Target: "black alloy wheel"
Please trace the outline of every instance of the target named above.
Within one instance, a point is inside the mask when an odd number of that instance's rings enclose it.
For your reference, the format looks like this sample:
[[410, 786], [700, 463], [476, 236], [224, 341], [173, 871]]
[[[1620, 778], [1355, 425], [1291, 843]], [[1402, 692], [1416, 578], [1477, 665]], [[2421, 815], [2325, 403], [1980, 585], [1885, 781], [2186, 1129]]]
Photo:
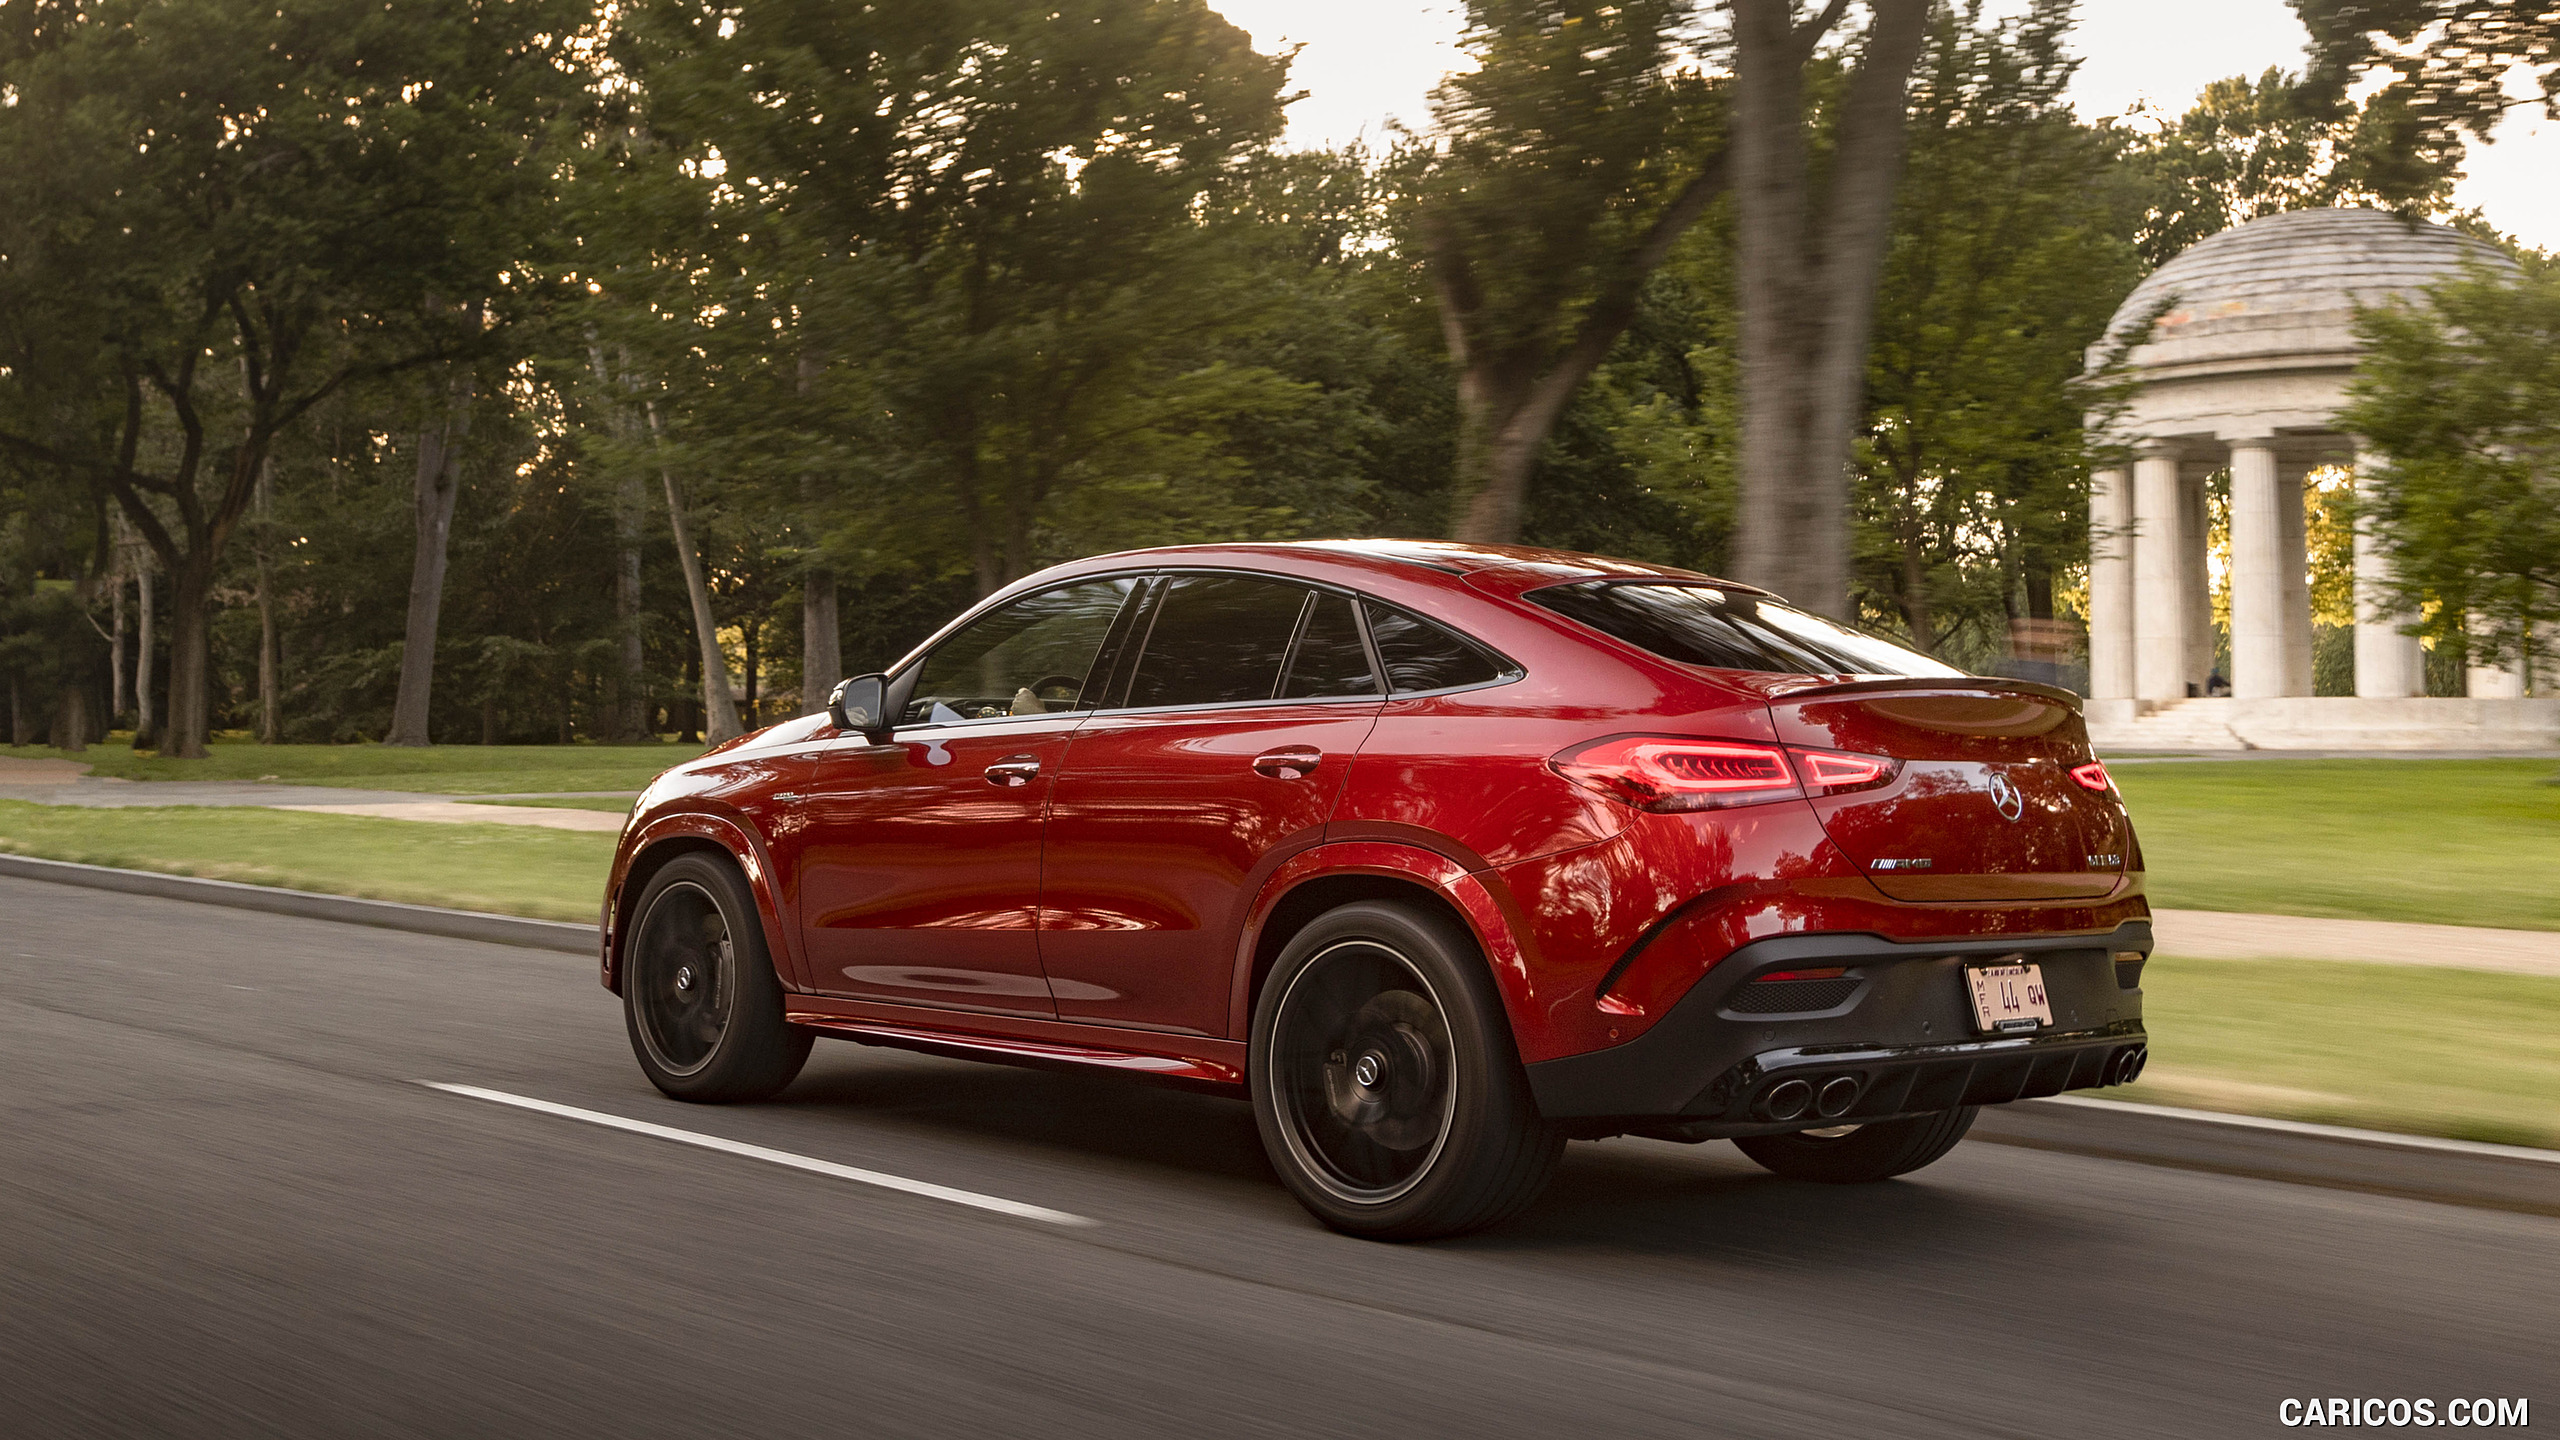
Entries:
[[781, 989], [766, 951], [752, 893], [732, 863], [704, 854], [686, 854], [671, 861], [653, 876], [632, 912], [637, 916], [625, 945], [621, 984], [630, 1039], [645, 1074], [667, 1095], [688, 1101], [721, 1102], [761, 1099], [787, 1086], [805, 1062], [813, 1037], [784, 1021]]
[[1343, 1201], [1373, 1205], [1392, 1200], [1417, 1184], [1446, 1141], [1458, 1091], [1447, 1021], [1427, 981], [1408, 959], [1374, 940], [1350, 939], [1329, 946], [1298, 969], [1280, 1003], [1270, 1076], [1288, 1142], [1314, 1181]]
[[681, 881], [659, 889], [636, 929], [627, 982], [640, 1038], [652, 1060], [670, 1076], [695, 1076], [709, 1063], [727, 1026], [736, 986], [734, 945], [715, 898], [697, 882]]
[[1503, 1011], [1471, 937], [1444, 916], [1388, 902], [1362, 902], [1327, 913], [1294, 937], [1275, 965], [1257, 1008], [1251, 1059], [1256, 1112], [1267, 1150], [1287, 1185], [1318, 1218], [1349, 1233], [1385, 1239], [1420, 1239], [1469, 1231], [1505, 1218], [1535, 1198], [1563, 1143], [1535, 1114]]

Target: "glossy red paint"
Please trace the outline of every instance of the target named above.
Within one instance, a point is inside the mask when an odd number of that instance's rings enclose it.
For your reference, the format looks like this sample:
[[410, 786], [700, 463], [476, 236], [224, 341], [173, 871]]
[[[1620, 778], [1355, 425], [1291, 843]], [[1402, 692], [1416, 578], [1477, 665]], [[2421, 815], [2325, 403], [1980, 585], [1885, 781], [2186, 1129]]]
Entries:
[[1040, 895], [1040, 956], [1062, 1019], [1226, 1034], [1232, 943], [1257, 882], [1293, 854], [1319, 842], [1380, 702], [1352, 700], [1096, 716], [1077, 730], [1067, 752], [1048, 817]]
[[929, 730], [881, 746], [850, 735], [820, 751], [802, 787], [800, 827], [786, 857], [795, 869], [808, 989], [815, 993], [1015, 1015], [1048, 1016], [1056, 1014], [1040, 958], [1037, 930], [1043, 831], [1049, 795], [1078, 716], [1043, 716]]
[[1829, 834], [1886, 894], [1910, 901], [1946, 901], [2095, 898], [2112, 892], [2122, 872], [2126, 818], [2112, 794], [2091, 791], [2070, 775], [2092, 755], [2085, 727], [2069, 695], [2014, 687], [1991, 691], [1972, 685], [1927, 688], [1906, 683], [1890, 687], [1856, 687], [1775, 698], [1769, 707], [1781, 734], [1791, 742], [1896, 757], [1900, 770], [1888, 784], [1818, 797], [1813, 803]]
[[[1058, 713], [906, 727], [879, 745], [808, 716], [669, 771], [645, 795], [616, 855], [605, 945], [609, 985], [631, 878], [669, 843], [717, 842], [748, 871], [797, 1022], [861, 1039], [1034, 1063], [1088, 1065], [1198, 1084], [1240, 1086], [1259, 971], [1320, 885], [1395, 884], [1435, 897], [1473, 931], [1527, 1064], [1593, 1054], [1637, 1041], [1738, 948], [1772, 937], [1833, 934], [1909, 942], [2106, 935], [2147, 917], [2138, 847], [2115, 793], [2073, 778], [2093, 760], [2076, 707], [2066, 693], [1991, 678], [1887, 681], [1706, 669], [1661, 658], [1522, 599], [1542, 587], [1602, 578], [1706, 581], [1672, 569], [1520, 548], [1349, 541], [1337, 544], [1185, 547], [1084, 560], [1018, 582], [927, 642], [891, 673], [904, 674], [969, 617], [1078, 577], [1203, 568], [1250, 571], [1354, 591], [1457, 631], [1510, 663], [1513, 678], [1471, 689], [1378, 699]], [[1622, 736], [1663, 736], [1783, 750], [1800, 784], [1751, 803], [1658, 814], [1559, 774], [1555, 757]]]
[[660, 858], [681, 849], [711, 847], [727, 853], [745, 875], [758, 900], [769, 951], [787, 985], [799, 975], [798, 946], [784, 919], [792, 912], [787, 889], [779, 881], [767, 835], [787, 837], [797, 828], [794, 818], [772, 796], [774, 783], [798, 775], [804, 768], [795, 755], [767, 751], [741, 764], [719, 764], [709, 754], [660, 778], [643, 797], [623, 831], [609, 875], [606, 900], [600, 918], [602, 980], [606, 988], [617, 991], [621, 931], [641, 886], [627, 883], [640, 857]]

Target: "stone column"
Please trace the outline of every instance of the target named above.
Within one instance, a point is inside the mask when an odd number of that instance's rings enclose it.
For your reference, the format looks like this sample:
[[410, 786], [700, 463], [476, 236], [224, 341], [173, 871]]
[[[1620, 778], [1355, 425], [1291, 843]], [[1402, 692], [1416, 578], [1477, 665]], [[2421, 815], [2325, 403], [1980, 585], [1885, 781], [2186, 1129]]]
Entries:
[[2218, 463], [2211, 460], [2190, 460], [2181, 466], [2181, 513], [2185, 536], [2180, 552], [2186, 624], [2185, 683], [2195, 695], [2202, 696], [2215, 665], [2217, 645], [2211, 594], [2208, 482]]
[[[2473, 663], [2466, 668], [2466, 692], [2472, 698], [2520, 699], [2525, 697], [2528, 686], [2520, 664], [2511, 668]], [[2475, 618], [2470, 627], [2476, 634], [2482, 628]]]
[[2185, 655], [2188, 624], [2182, 550], [2186, 538], [2177, 450], [2153, 446], [2138, 453], [2133, 480], [2134, 539], [2133, 544], [2136, 696], [2145, 700], [2174, 700], [2186, 696]]
[[[2372, 531], [2370, 520], [2359, 519], [2354, 536], [2356, 694], [2361, 698], [2395, 698], [2425, 695], [2424, 652], [2418, 640], [2397, 630], [2400, 621], [2383, 610], [2384, 585], [2391, 567]], [[2360, 452], [2355, 462], [2359, 482], [2379, 469], [2379, 458]]]
[[2311, 611], [2307, 548], [2308, 473], [2317, 466], [2291, 463], [2280, 474], [2277, 503], [2282, 530], [2281, 539], [2284, 588], [2285, 681], [2282, 695], [2311, 696], [2314, 692], [2314, 625]]
[[2095, 470], [2091, 475], [2089, 614], [2090, 698], [2127, 700], [2137, 695], [2135, 653], [2134, 507], [2133, 478], [2124, 467]]
[[2273, 438], [2261, 436], [2236, 439], [2231, 442], [2230, 568], [2231, 684], [2234, 698], [2272, 698], [2285, 694], [2287, 680], [2282, 492]]

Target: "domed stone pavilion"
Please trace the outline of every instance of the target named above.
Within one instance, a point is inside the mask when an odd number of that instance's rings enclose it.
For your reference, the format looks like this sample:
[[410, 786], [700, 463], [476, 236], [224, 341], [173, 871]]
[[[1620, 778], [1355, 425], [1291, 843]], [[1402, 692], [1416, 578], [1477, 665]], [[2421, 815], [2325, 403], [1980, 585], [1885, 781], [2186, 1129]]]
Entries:
[[[2357, 536], [2356, 696], [2314, 699], [2303, 480], [2314, 468], [2357, 464], [2357, 442], [2335, 425], [2360, 348], [2354, 332], [2355, 309], [2408, 295], [2473, 263], [2512, 268], [2496, 248], [2448, 228], [2365, 209], [2314, 209], [2266, 216], [2205, 239], [2157, 270], [2124, 303], [2088, 361], [2093, 372], [2127, 339], [2131, 400], [2123, 414], [2091, 418], [2135, 454], [2133, 466], [2092, 474], [2089, 723], [2100, 744], [2114, 748], [2522, 749], [2560, 747], [2560, 699], [2524, 699], [2522, 680], [2500, 671], [2472, 671], [2469, 699], [2425, 699], [2422, 651], [2373, 601], [2383, 558], [2364, 533]], [[2207, 568], [2206, 481], [2229, 467], [2230, 695], [2208, 696], [2216, 650]]]

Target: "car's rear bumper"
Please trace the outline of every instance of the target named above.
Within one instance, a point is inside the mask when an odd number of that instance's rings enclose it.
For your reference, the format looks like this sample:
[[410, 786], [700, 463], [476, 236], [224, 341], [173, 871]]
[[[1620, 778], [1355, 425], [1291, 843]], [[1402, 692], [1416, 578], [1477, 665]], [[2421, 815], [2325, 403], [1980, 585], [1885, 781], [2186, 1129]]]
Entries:
[[[2153, 946], [2149, 923], [2135, 920], [2108, 933], [1900, 942], [1865, 933], [1791, 934], [1754, 941], [1720, 962], [1648, 1030], [1623, 1045], [1526, 1066], [1542, 1114], [1598, 1133], [1617, 1120], [1665, 1122], [1625, 1128], [1673, 1129], [1685, 1138], [1786, 1131], [1809, 1125], [1863, 1123], [1971, 1104], [1997, 1103], [2114, 1083], [2145, 1045], [2138, 962], [2118, 966], [2118, 954], [2147, 956]], [[1981, 1035], [1976, 1029], [1960, 969], [2014, 954], [2041, 966], [2055, 1023], [2030, 1035]], [[1801, 988], [1798, 1001], [1830, 1001], [1825, 1009], [1759, 1014], [1785, 992], [1745, 990], [1766, 974], [1837, 966], [1847, 970], [1830, 994]], [[1855, 1083], [1846, 1109], [1784, 1114], [1795, 1091], [1771, 1098], [1785, 1081], [1804, 1079], [1817, 1091], [1841, 1076]]]

